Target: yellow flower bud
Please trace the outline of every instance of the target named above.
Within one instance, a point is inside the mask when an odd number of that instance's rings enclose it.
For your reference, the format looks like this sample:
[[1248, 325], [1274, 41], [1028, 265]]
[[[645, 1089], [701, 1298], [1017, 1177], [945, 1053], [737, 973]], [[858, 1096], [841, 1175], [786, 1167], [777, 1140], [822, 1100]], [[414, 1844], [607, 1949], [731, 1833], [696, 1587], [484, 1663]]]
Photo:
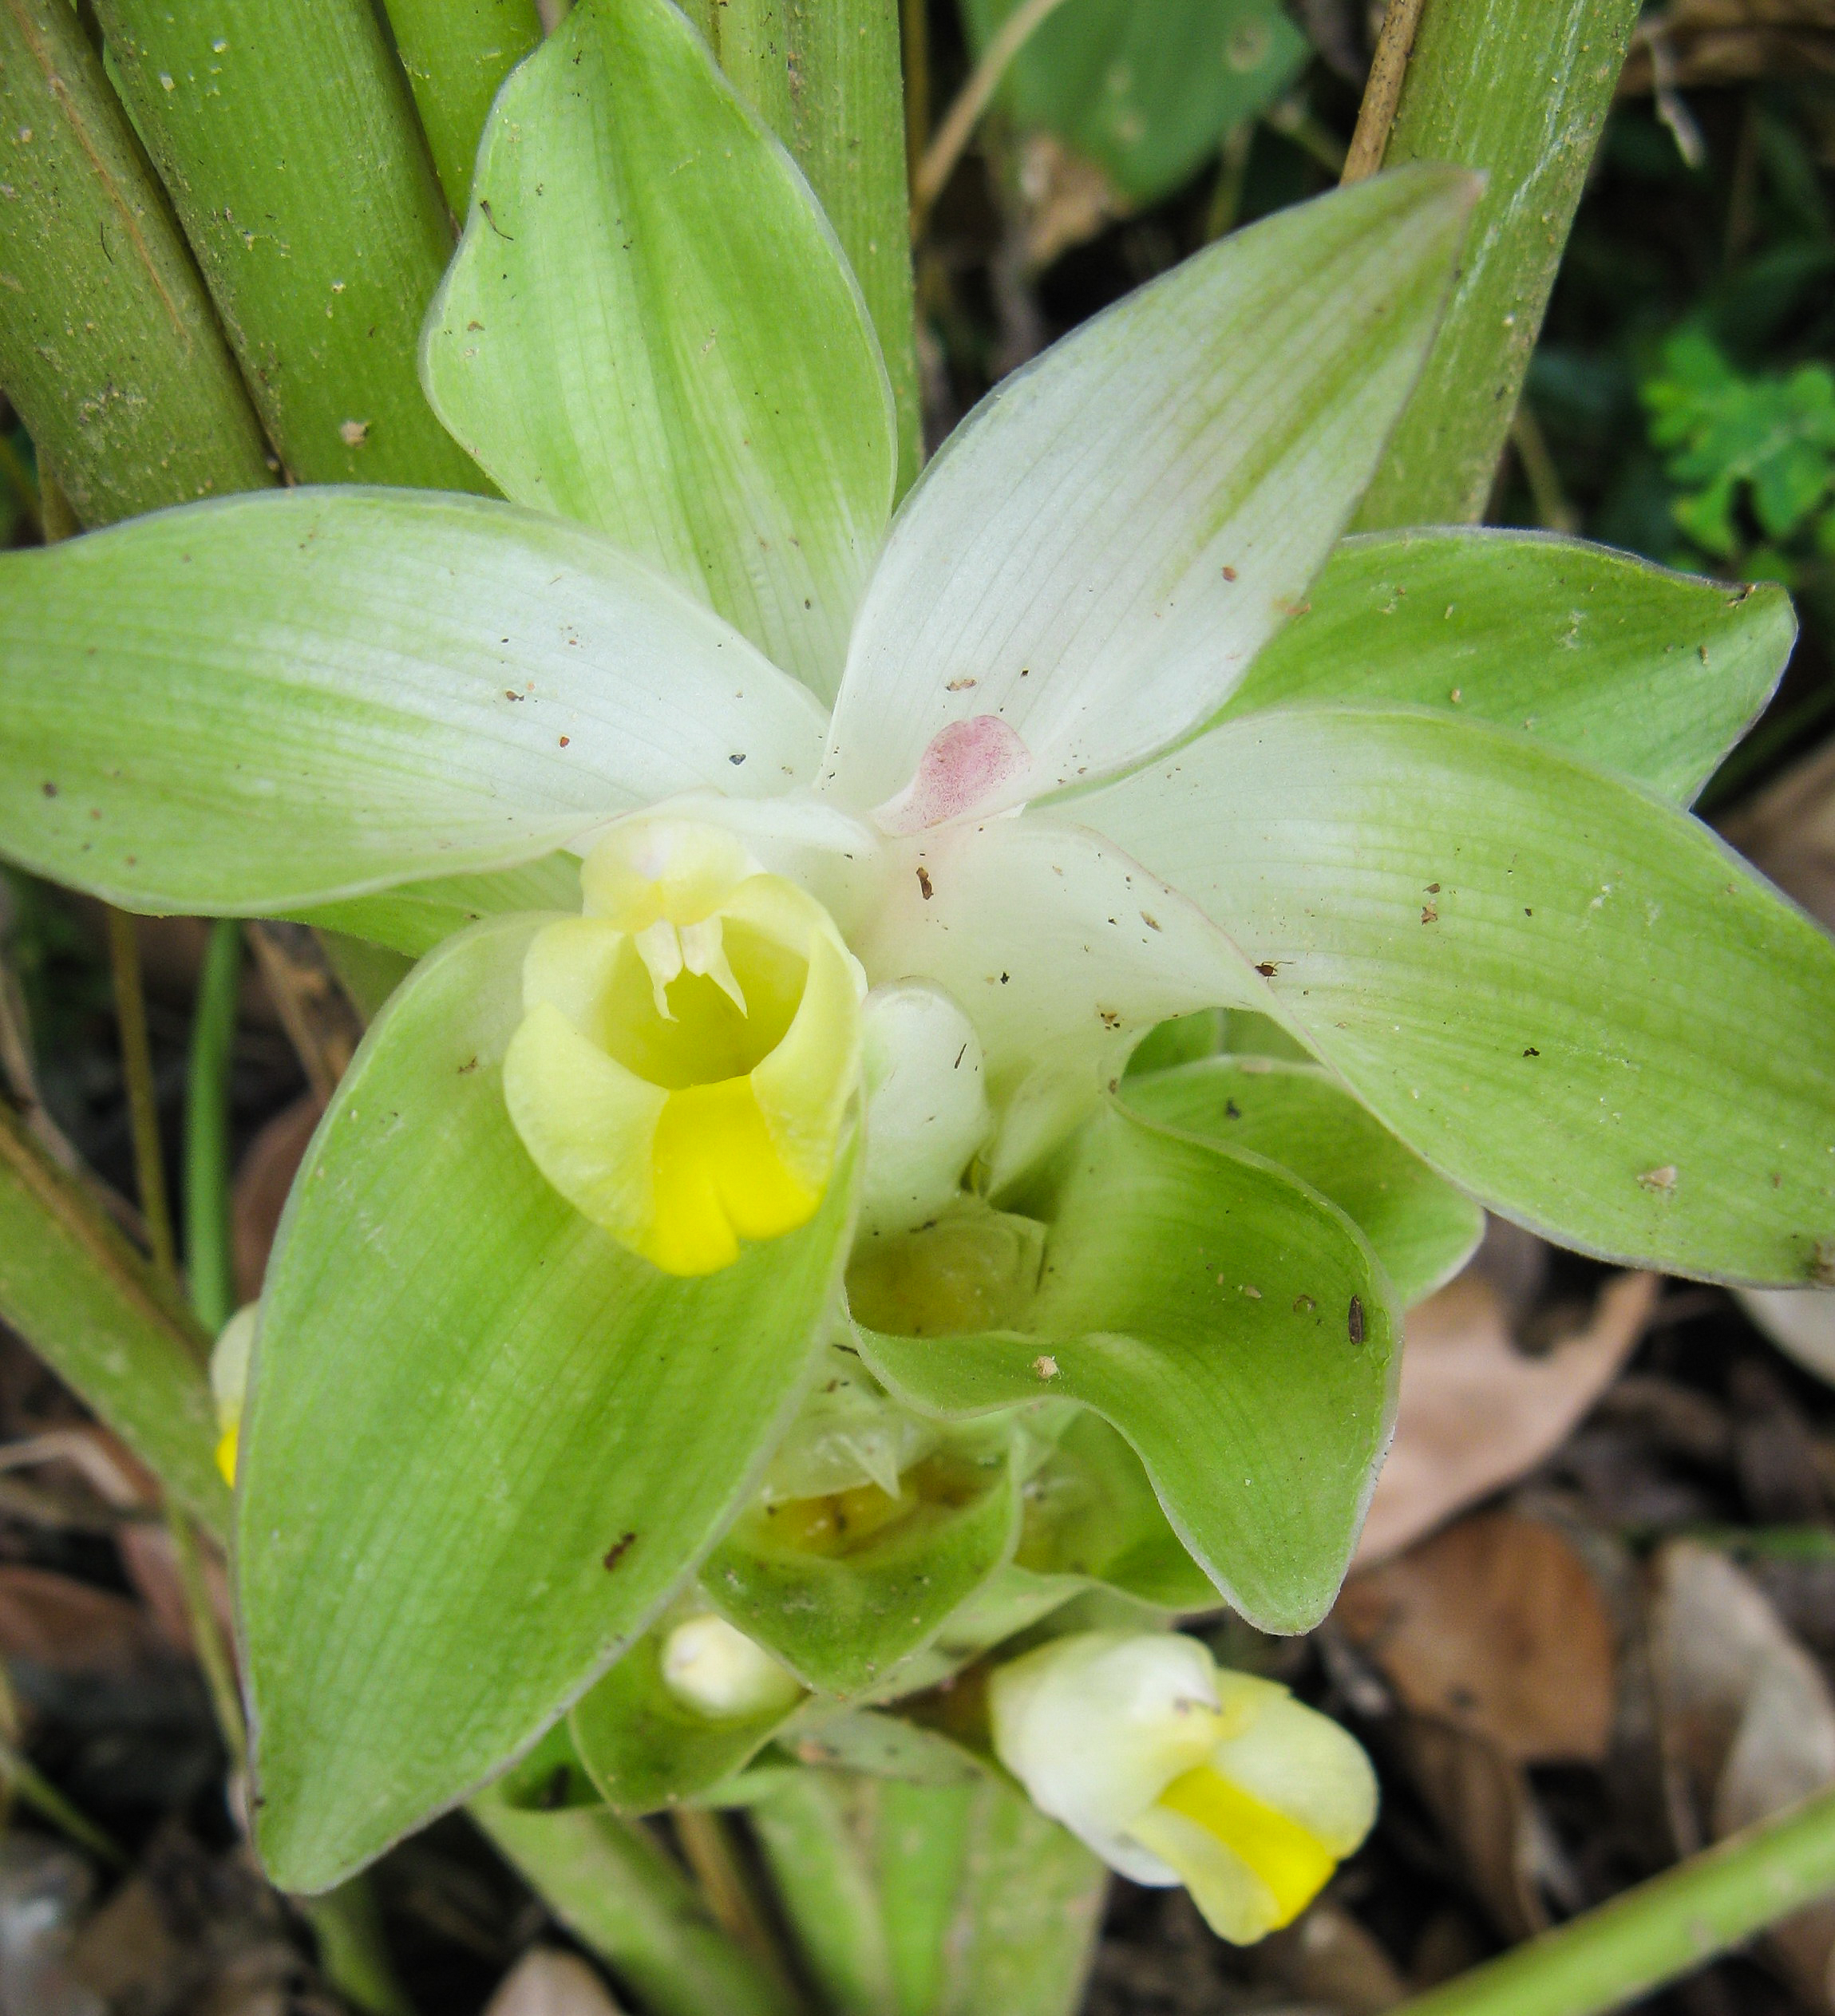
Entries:
[[237, 1310], [219, 1334], [212, 1350], [209, 1373], [219, 1434], [216, 1452], [216, 1463], [227, 1483], [233, 1488], [236, 1477], [240, 1429], [259, 1306], [258, 1302], [249, 1302]]
[[739, 1240], [775, 1239], [808, 1222], [823, 1198], [860, 1074], [862, 974], [825, 910], [792, 883], [762, 872], [731, 833], [695, 821], [663, 818], [627, 822], [609, 832], [582, 865], [584, 915], [549, 925], [532, 941], [524, 968], [524, 1017], [504, 1057], [504, 1086], [510, 1116], [537, 1168], [575, 1208], [633, 1251], [678, 1276], [711, 1273], [737, 1259]]
[[1377, 1805], [1375, 1776], [1360, 1745], [1336, 1723], [1295, 1701], [1283, 1686], [1216, 1666], [1203, 1645], [1184, 1635], [1087, 1633], [1053, 1640], [995, 1671], [989, 1694], [996, 1752], [1042, 1811], [1062, 1822], [1122, 1873], [1147, 1884], [1184, 1884], [1212, 1928], [1236, 1943], [1250, 1943], [1294, 1919], [1370, 1830]]

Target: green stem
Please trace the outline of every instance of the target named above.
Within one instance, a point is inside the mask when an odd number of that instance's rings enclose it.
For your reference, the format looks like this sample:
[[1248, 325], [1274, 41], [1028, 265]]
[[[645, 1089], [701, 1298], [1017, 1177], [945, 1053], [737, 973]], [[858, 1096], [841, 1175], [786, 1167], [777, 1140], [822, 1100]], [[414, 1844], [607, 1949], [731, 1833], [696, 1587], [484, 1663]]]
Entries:
[[138, 946], [132, 917], [110, 906], [107, 915], [114, 995], [136, 1165], [138, 1200], [154, 1267], [169, 1280], [177, 1281], [176, 1254], [164, 1179], [154, 1079]]
[[1743, 1831], [1605, 1905], [1399, 2007], [1394, 2016], [1599, 2016], [1695, 1969], [1835, 1887], [1835, 1791]]
[[899, 0], [719, 0], [718, 6], [692, 14], [705, 27], [724, 70], [740, 93], [790, 151], [827, 213], [858, 279], [880, 344], [894, 395], [900, 454], [898, 492], [908, 488], [921, 463], [921, 417], [917, 381]]
[[321, 1972], [342, 1998], [369, 2016], [415, 2016], [413, 2007], [400, 1983], [388, 1952], [374, 1891], [366, 1876], [359, 1876], [324, 1894], [295, 1900], [311, 1925], [318, 1943]]
[[469, 1809], [475, 1820], [573, 1932], [608, 1963], [656, 2016], [801, 2016], [796, 2004], [718, 1928], [690, 1884], [642, 1824], [591, 1808], [543, 1813], [512, 1808], [494, 1789], [474, 1799]]
[[0, 1314], [160, 1478], [163, 1484], [220, 1540], [229, 1529], [230, 1496], [216, 1465], [216, 1418], [204, 1368], [209, 1343], [175, 1293], [132, 1248], [77, 1180], [53, 1164], [10, 1113], [0, 1107]]
[[449, 206], [456, 218], [465, 218], [478, 143], [492, 101], [508, 73], [540, 42], [543, 30], [533, 0], [386, 0], [387, 14]]
[[0, 1738], [0, 1777], [18, 1796], [72, 1840], [116, 1868], [128, 1868], [128, 1858], [115, 1842], [91, 1821], [38, 1771], [14, 1744]]
[[192, 1031], [186, 1117], [185, 1189], [186, 1255], [192, 1306], [204, 1329], [214, 1338], [235, 1309], [229, 1213], [229, 1078], [241, 967], [241, 928], [235, 919], [217, 919], [212, 925], [200, 980]]
[[191, 1520], [181, 1507], [168, 1501], [166, 1524], [173, 1544], [174, 1558], [191, 1625], [196, 1654], [207, 1684], [217, 1724], [234, 1773], [243, 1772], [247, 1762], [247, 1730], [232, 1664], [219, 1623]]
[[196, 270], [161, 192], [69, 0], [0, 0], [0, 180], [8, 192], [0, 211], [0, 378], [45, 461], [56, 468], [81, 522], [93, 527], [177, 502], [272, 483], [259, 428]]
[[912, 200], [915, 221], [919, 226], [947, 183], [973, 132], [1015, 57], [1062, 0], [1024, 0], [1002, 23], [927, 145], [913, 181]]
[[1639, 9], [1639, 0], [1428, 0], [1407, 62], [1382, 165], [1431, 159], [1482, 169], [1489, 180], [1471, 226], [1457, 283], [1434, 350], [1357, 522], [1363, 530], [1423, 523], [1476, 522], [1483, 512], [1554, 279]]
[[452, 250], [451, 222], [408, 89], [368, 0], [97, 0], [116, 77], [175, 204], [263, 419], [287, 468], [301, 481], [415, 484], [453, 490], [488, 488], [481, 474], [440, 425], [419, 389], [416, 360], [420, 323]]

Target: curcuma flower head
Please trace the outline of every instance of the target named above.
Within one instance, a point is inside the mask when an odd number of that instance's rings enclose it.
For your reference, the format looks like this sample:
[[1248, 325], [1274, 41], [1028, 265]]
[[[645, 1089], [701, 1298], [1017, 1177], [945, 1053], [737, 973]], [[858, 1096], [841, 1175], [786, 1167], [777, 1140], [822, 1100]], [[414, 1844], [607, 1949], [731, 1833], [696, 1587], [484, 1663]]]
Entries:
[[807, 1223], [823, 1197], [859, 1071], [864, 976], [823, 907], [790, 882], [763, 873], [732, 834], [686, 820], [654, 818], [620, 824], [599, 842], [582, 864], [583, 915], [551, 923], [533, 940], [523, 966], [525, 1015], [505, 1054], [504, 1084], [509, 1113], [537, 1167], [582, 1213], [667, 1273], [686, 1276], [715, 1271], [737, 1259], [739, 1239], [774, 1239]]
[[1062, 1821], [1120, 1872], [1149, 1886], [1184, 1885], [1208, 1922], [1224, 1939], [1247, 1944], [1289, 1923], [1315, 1898], [1340, 1860], [1359, 1846], [1374, 1819], [1378, 1785], [1366, 1753], [1343, 1729], [1272, 1682], [1217, 1667], [1203, 1645], [1184, 1635], [1088, 1633], [1055, 1639], [996, 1670], [991, 1687], [995, 1750], [1041, 1809]]

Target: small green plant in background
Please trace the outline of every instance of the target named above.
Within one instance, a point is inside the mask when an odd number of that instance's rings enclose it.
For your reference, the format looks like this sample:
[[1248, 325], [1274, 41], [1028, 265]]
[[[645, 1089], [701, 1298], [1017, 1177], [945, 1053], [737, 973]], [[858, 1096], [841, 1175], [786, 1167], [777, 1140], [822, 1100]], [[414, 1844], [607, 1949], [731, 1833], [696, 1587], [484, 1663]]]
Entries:
[[[1149, 204], [1187, 180], [1234, 126], [1264, 112], [1292, 82], [1307, 61], [1306, 39], [1273, 0], [1065, 0], [1028, 39], [1009, 71], [1002, 100], [1020, 129], [1044, 129], [1098, 165], [1126, 203]], [[1021, 0], [967, 0], [964, 15], [975, 48], [985, 50]]]
[[1793, 585], [1835, 563], [1835, 371], [1822, 363], [1805, 362], [1790, 372], [1748, 374], [1739, 370], [1706, 332], [1687, 327], [1671, 335], [1662, 347], [1659, 367], [1640, 387], [1654, 444], [1666, 451], [1665, 474], [1682, 492], [1673, 507], [1676, 523], [1699, 551], [1732, 571]]

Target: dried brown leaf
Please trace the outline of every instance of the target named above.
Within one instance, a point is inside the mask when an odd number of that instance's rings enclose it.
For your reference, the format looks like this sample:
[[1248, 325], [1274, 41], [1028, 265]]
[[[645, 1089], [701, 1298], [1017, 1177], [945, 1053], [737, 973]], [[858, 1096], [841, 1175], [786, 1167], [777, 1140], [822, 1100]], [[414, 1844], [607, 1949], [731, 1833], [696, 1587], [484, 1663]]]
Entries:
[[1403, 1706], [1481, 1737], [1517, 1764], [1604, 1761], [1610, 1741], [1614, 1700], [1615, 1656], [1612, 1623], [1585, 1562], [1557, 1530], [1541, 1521], [1499, 1512], [1471, 1516], [1383, 1565], [1351, 1576], [1333, 1614], [1341, 1630], [1380, 1669]]
[[[1680, 1848], [1689, 1848], [1702, 1831], [1716, 1840], [1835, 1782], [1835, 1701], [1821, 1671], [1750, 1578], [1723, 1556], [1688, 1541], [1675, 1541], [1664, 1547], [1654, 1565], [1650, 1628], [1651, 1662], [1667, 1763], [1671, 1769]], [[1769, 1935], [1774, 1951], [1813, 2006], [1835, 2009], [1829, 1986], [1830, 1962], [1835, 1955], [1835, 1903], [1795, 1914]]]
[[619, 2016], [619, 2007], [599, 1979], [584, 1963], [571, 1954], [540, 1947], [528, 1953], [500, 1985], [484, 2016]]
[[245, 1302], [259, 1297], [267, 1261], [290, 1190], [323, 1107], [317, 1098], [309, 1093], [267, 1121], [251, 1142], [236, 1172], [231, 1200], [232, 1255], [238, 1300]]
[[1656, 1299], [1657, 1277], [1643, 1273], [1616, 1275], [1601, 1290], [1589, 1319], [1537, 1357], [1517, 1349], [1502, 1299], [1487, 1276], [1473, 1268], [1407, 1313], [1395, 1436], [1375, 1490], [1357, 1558], [1365, 1566], [1394, 1554], [1458, 1512], [1530, 1471], [1563, 1441], [1628, 1358]]
[[167, 1657], [148, 1614], [125, 1598], [45, 1570], [18, 1565], [0, 1566], [0, 1654], [8, 1661], [27, 1662], [66, 1676], [129, 1678], [142, 1674]]

